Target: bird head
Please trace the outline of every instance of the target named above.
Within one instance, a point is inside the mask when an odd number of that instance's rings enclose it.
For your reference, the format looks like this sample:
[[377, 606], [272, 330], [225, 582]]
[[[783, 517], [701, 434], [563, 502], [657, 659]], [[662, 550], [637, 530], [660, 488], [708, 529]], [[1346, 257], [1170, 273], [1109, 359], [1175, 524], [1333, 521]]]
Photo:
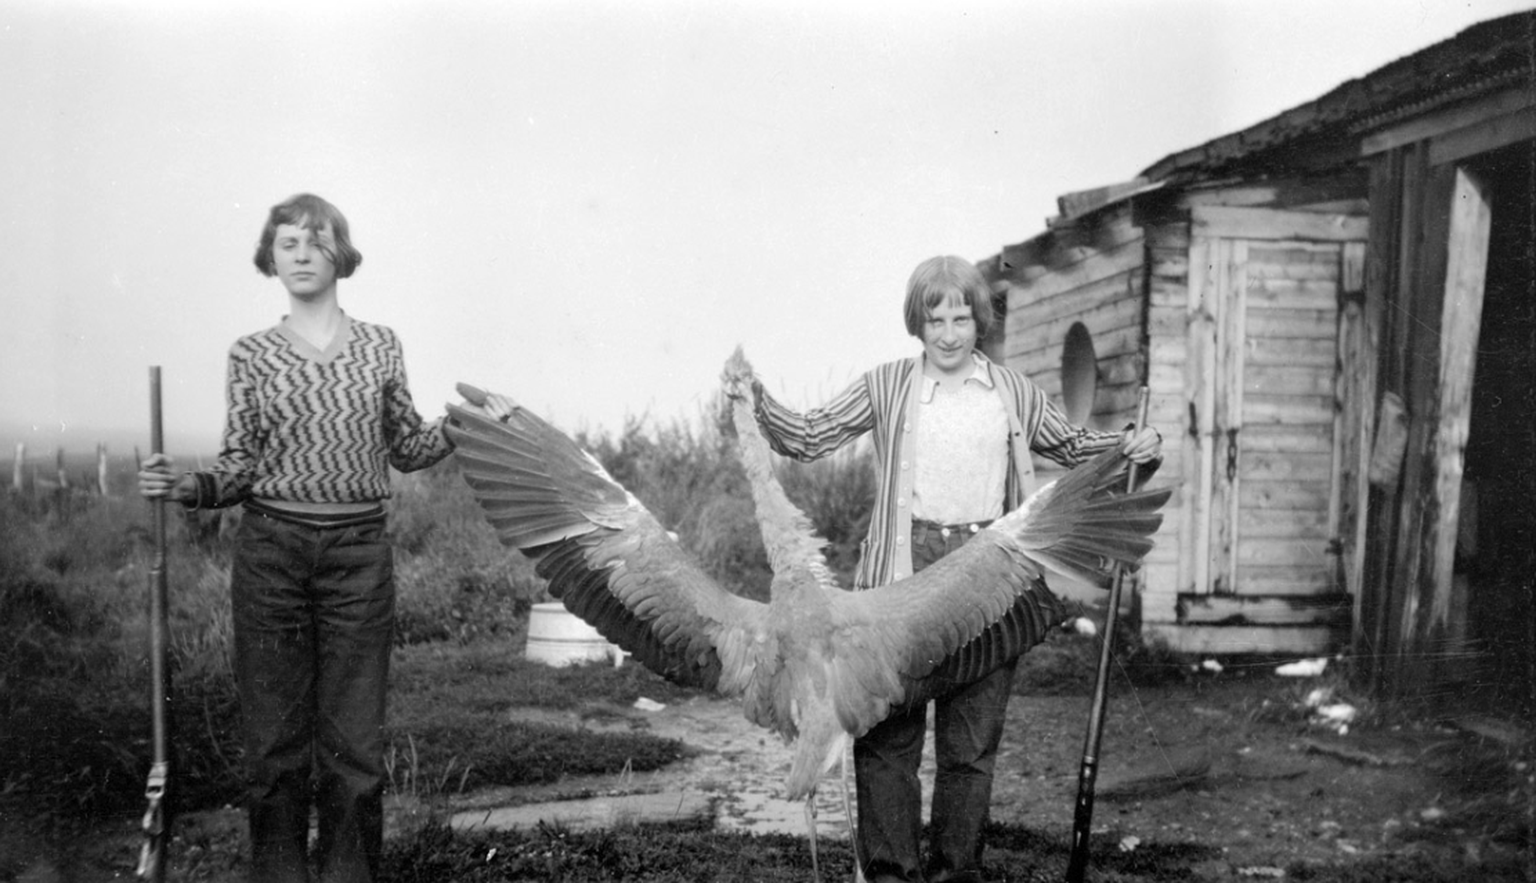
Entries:
[[722, 390], [727, 397], [733, 399], [745, 399], [752, 395], [754, 388], [758, 382], [751, 365], [745, 357], [742, 348], [738, 345], [726, 363], [721, 375]]

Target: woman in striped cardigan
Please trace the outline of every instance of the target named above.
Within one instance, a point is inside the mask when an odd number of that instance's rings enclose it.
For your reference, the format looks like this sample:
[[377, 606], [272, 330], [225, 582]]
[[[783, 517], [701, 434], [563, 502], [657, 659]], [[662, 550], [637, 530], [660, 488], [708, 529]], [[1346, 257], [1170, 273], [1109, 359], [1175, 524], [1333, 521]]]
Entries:
[[[880, 482], [855, 581], [856, 589], [882, 585], [907, 577], [956, 548], [992, 520], [1017, 506], [1034, 490], [1032, 452], [1069, 468], [1110, 447], [1121, 446], [1135, 463], [1152, 463], [1160, 458], [1160, 438], [1154, 430], [1107, 432], [1073, 426], [1032, 381], [987, 359], [974, 348], [993, 323], [990, 287], [972, 263], [956, 257], [935, 257], [920, 264], [909, 279], [905, 304], [906, 328], [924, 345], [921, 355], [876, 366], [824, 406], [802, 413], [784, 407], [753, 380], [756, 419], [775, 451], [798, 460], [815, 460], [867, 433], [872, 436]], [[858, 854], [869, 881], [950, 881], [979, 879], [981, 838], [1016, 659], [989, 677], [935, 702], [936, 777], [932, 799], [930, 856], [926, 868], [920, 862], [921, 795], [917, 772], [926, 733], [926, 707], [916, 707], [888, 719], [855, 743], [858, 806]]]

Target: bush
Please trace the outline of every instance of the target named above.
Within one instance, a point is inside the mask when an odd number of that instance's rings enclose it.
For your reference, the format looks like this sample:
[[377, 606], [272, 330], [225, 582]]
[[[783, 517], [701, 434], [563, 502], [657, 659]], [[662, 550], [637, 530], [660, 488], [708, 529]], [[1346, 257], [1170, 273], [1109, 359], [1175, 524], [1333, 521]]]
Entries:
[[[763, 545], [747, 479], [735, 450], [734, 433], [725, 411], [717, 406], [702, 416], [697, 428], [679, 421], [648, 434], [641, 421], [631, 419], [616, 438], [602, 433], [577, 435], [577, 442], [592, 452], [610, 474], [638, 498], [666, 529], [677, 533], [680, 544], [695, 555], [703, 569], [729, 591], [766, 601], [772, 574]], [[776, 471], [789, 499], [805, 512], [816, 534], [824, 540], [829, 567], [845, 586], [850, 585], [874, 501], [876, 482], [873, 455], [862, 443], [812, 463], [781, 460]]]

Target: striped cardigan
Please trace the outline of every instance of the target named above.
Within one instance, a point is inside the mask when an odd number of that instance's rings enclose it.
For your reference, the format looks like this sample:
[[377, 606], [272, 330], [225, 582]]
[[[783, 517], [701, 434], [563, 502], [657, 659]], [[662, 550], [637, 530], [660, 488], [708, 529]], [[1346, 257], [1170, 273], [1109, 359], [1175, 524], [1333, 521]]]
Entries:
[[194, 508], [230, 506], [251, 496], [297, 502], [344, 503], [382, 501], [390, 496], [389, 466], [408, 473], [435, 464], [453, 450], [440, 420], [427, 425], [416, 411], [407, 386], [402, 346], [391, 328], [352, 320], [343, 313], [343, 325], [326, 351], [319, 350], [282, 324], [238, 339], [231, 348], [228, 361], [228, 410], [220, 457], [209, 470], [194, 473], [198, 495], [188, 505]]
[[[787, 408], [758, 386], [754, 416], [773, 449], [782, 455], [806, 462], [821, 457], [870, 432], [880, 474], [868, 536], [864, 541], [855, 580], [856, 589], [882, 585], [912, 575], [911, 507], [918, 392], [923, 356], [878, 365], [825, 405], [802, 414]], [[1004, 506], [1011, 512], [1035, 489], [1031, 450], [1067, 468], [1123, 441], [1123, 433], [1090, 430], [1072, 425], [1039, 387], [1020, 374], [992, 363], [978, 352], [975, 357], [987, 368], [1008, 415], [1010, 464]]]

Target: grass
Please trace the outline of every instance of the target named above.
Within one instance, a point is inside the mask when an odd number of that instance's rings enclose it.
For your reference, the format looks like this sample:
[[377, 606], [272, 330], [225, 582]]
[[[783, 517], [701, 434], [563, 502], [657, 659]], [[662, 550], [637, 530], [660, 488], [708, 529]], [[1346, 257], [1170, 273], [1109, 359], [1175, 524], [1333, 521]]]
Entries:
[[396, 656], [393, 676], [389, 733], [394, 768], [402, 770], [396, 781], [412, 783], [410, 793], [429, 796], [494, 785], [550, 784], [568, 776], [655, 770], [682, 758], [687, 753], [682, 743], [641, 734], [600, 732], [556, 723], [520, 722], [510, 718], [512, 709], [533, 708], [571, 712], [570, 721], [579, 722], [583, 715], [604, 714], [630, 706], [641, 696], [671, 702], [690, 694], [636, 666], [581, 665], [555, 669], [521, 658], [521, 642], [484, 641], [464, 646], [426, 645], [401, 649]]
[[[392, 844], [385, 855], [386, 880], [404, 883], [451, 880], [461, 883], [491, 883], [495, 881], [633, 881], [637, 883], [702, 883], [706, 881], [806, 881], [812, 873], [811, 856], [803, 837], [722, 833], [693, 824], [664, 824], [579, 833], [552, 826], [519, 833], [459, 833], [440, 826], [429, 826], [415, 840]], [[1067, 861], [1067, 845], [1060, 839], [1022, 828], [995, 824], [989, 827], [984, 868], [988, 879], [1059, 882]], [[1193, 864], [1216, 857], [1217, 849], [1192, 844], [1174, 843], [1143, 846], [1133, 853], [1121, 853], [1112, 846], [1093, 852], [1094, 879], [1108, 881], [1189, 881]], [[853, 850], [847, 841], [820, 841], [819, 857], [823, 880], [852, 879]]]

